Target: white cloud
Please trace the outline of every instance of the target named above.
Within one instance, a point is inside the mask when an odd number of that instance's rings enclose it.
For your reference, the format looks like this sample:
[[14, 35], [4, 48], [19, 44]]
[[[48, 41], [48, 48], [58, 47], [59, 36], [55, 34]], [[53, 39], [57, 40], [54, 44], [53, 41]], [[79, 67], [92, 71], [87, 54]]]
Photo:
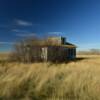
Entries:
[[24, 21], [25, 20], [16, 19], [15, 21], [17, 25], [24, 26], [32, 26], [33, 25], [32, 22]]
[[19, 32], [21, 31], [17, 29], [13, 29], [11, 31], [15, 32]]
[[14, 29], [10, 30], [17, 33], [25, 33], [29, 31], [24, 30]]
[[26, 34], [19, 33], [21, 34], [16, 34], [16, 36], [23, 37], [29, 37], [37, 35], [34, 33], [24, 33]]
[[52, 34], [57, 35], [61, 35], [63, 33], [61, 32], [48, 32], [48, 34], [51, 34], [54, 35]]
[[0, 42], [0, 45], [13, 45], [15, 43], [13, 42]]

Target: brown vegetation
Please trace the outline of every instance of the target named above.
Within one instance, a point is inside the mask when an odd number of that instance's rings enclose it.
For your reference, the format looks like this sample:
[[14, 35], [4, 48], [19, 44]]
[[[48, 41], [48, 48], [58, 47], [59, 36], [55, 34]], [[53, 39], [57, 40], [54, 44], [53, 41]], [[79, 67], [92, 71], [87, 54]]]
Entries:
[[100, 100], [100, 56], [96, 56], [92, 55], [93, 56], [80, 56], [77, 58], [78, 59], [67, 64], [66, 63], [58, 64], [46, 63], [42, 63], [26, 64], [13, 62], [13, 63], [8, 62], [2, 63], [0, 63], [0, 100]]
[[[53, 42], [44, 38], [45, 39], [42, 39], [38, 37], [31, 37], [33, 38], [29, 38], [23, 39], [15, 43], [13, 47], [14, 47], [14, 49], [10, 56], [10, 60], [15, 61], [27, 63], [34, 62], [35, 61], [35, 62], [38, 61], [41, 61], [41, 59], [38, 59], [39, 58], [39, 57], [38, 58], [37, 55], [37, 52], [40, 57], [41, 56], [41, 48], [40, 50], [41, 46], [52, 45], [54, 45]], [[36, 57], [37, 57], [36, 61], [35, 60], [36, 58], [33, 57]]]

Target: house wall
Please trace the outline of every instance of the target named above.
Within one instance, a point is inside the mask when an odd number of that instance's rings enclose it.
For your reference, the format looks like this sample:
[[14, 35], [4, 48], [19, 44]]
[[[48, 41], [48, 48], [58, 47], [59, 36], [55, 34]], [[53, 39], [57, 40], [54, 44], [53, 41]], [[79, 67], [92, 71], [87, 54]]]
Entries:
[[48, 58], [47, 56], [48, 61], [64, 61], [68, 59], [75, 59], [76, 57], [76, 48], [72, 48], [60, 47], [49, 47], [48, 50], [48, 56], [47, 54]]
[[36, 46], [35, 48], [35, 46], [31, 49], [33, 49], [32, 52], [32, 60], [35, 61], [42, 61], [41, 54], [42, 50], [41, 52], [41, 47]]
[[74, 59], [76, 56], [76, 48], [69, 48], [58, 46], [48, 46], [46, 47], [35, 47], [34, 46], [32, 55], [33, 57], [33, 61], [66, 61], [68, 59]]
[[48, 40], [51, 44], [59, 45], [67, 43], [66, 42], [66, 38], [62, 37], [49, 37]]
[[67, 57], [68, 59], [72, 59], [76, 58], [76, 48], [68, 48], [67, 53]]
[[67, 59], [67, 54], [66, 50], [68, 50], [64, 47], [60, 47], [55, 46], [51, 47], [48, 47], [48, 61], [63, 61]]
[[48, 47], [42, 47], [41, 50], [42, 50], [41, 53], [41, 58], [43, 61], [47, 61], [48, 59]]

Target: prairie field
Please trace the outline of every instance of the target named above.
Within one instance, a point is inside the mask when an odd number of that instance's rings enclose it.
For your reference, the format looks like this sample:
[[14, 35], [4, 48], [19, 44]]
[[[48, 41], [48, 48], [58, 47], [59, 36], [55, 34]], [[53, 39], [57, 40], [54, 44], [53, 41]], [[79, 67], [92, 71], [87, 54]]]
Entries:
[[45, 63], [39, 63], [27, 64], [15, 62], [12, 62], [0, 61], [0, 100], [100, 100], [100, 55], [79, 55], [76, 60], [65, 63], [49, 63], [51, 62]]

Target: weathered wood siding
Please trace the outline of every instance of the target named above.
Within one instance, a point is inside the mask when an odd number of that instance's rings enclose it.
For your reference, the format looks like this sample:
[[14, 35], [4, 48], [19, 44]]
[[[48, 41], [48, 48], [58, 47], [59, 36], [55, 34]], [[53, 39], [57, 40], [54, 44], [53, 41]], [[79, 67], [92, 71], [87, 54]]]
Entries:
[[41, 53], [41, 58], [43, 61], [47, 61], [48, 59], [48, 47], [42, 47], [41, 50], [42, 50]]
[[66, 61], [68, 59], [72, 59], [76, 58], [76, 48], [69, 48], [71, 49], [64, 47], [59, 47], [53, 46], [55, 47], [48, 47], [48, 51], [47, 58], [48, 61]]
[[42, 48], [37, 46], [36, 48], [34, 45], [32, 53], [33, 58], [32, 56], [32, 59], [34, 61], [42, 61], [41, 54], [42, 50], [40, 49]]
[[33, 58], [31, 59], [34, 61], [66, 61], [68, 59], [72, 59], [76, 58], [76, 48], [69, 48], [58, 46], [48, 46], [44, 47], [34, 47], [33, 50], [32, 54]]
[[67, 43], [66, 42], [66, 38], [62, 37], [50, 37], [49, 39], [48, 37], [48, 42], [50, 42], [52, 44], [59, 45]]
[[63, 61], [67, 59], [67, 51], [65, 50], [68, 50], [64, 47], [60, 47], [55, 46], [51, 47], [48, 47], [48, 56], [47, 60], [50, 61]]
[[76, 58], [76, 48], [68, 48], [67, 51], [67, 59], [72, 59]]

